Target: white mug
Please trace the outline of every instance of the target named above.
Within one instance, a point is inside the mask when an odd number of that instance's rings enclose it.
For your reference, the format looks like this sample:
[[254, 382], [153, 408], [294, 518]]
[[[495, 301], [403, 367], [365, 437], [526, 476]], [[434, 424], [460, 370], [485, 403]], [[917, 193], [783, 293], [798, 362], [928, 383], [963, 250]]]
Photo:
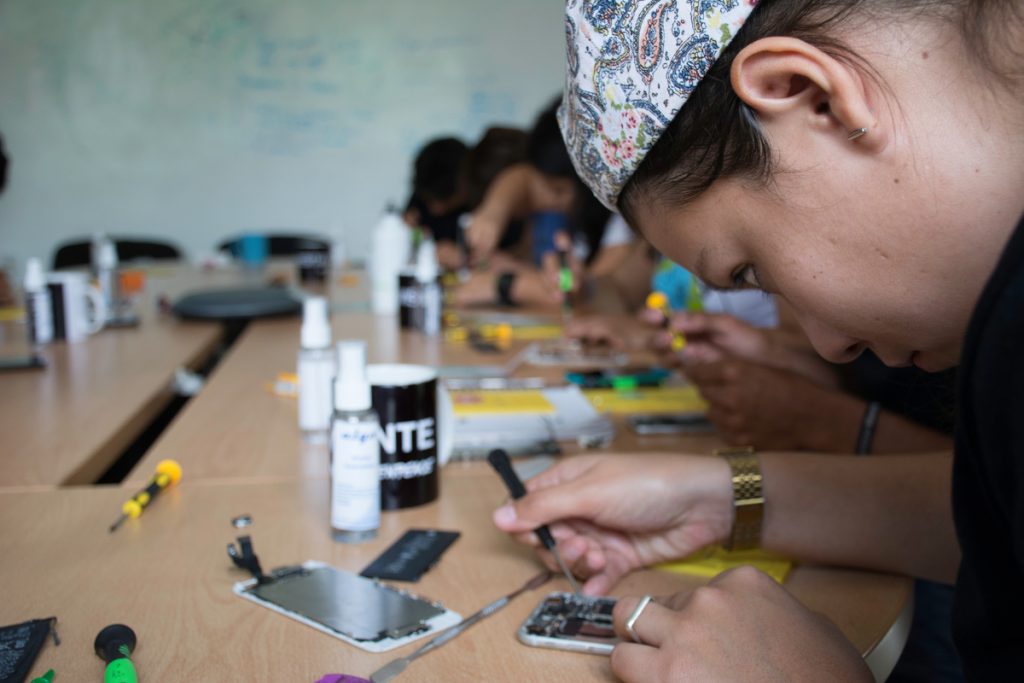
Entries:
[[46, 280], [51, 296], [53, 312], [54, 338], [74, 343], [83, 340], [103, 328], [106, 317], [106, 312], [102, 294], [99, 289], [90, 284], [85, 274], [76, 272], [48, 273]]

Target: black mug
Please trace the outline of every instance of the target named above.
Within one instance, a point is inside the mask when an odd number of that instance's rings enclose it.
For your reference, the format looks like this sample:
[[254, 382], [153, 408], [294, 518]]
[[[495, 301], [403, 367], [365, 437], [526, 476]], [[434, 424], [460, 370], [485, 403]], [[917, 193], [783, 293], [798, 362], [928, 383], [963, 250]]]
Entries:
[[322, 283], [327, 280], [330, 267], [330, 252], [329, 247], [318, 245], [305, 245], [296, 253], [296, 262], [298, 267], [299, 281], [303, 283]]
[[439, 486], [438, 470], [443, 461], [442, 424], [443, 410], [439, 410], [438, 378], [436, 370], [427, 366], [400, 364], [376, 364], [368, 366], [367, 371], [371, 386], [372, 404], [380, 420], [379, 438], [381, 457], [380, 473], [381, 483], [381, 506], [384, 511], [417, 506], [431, 502], [437, 498]]
[[420, 293], [421, 287], [414, 273], [408, 270], [403, 270], [398, 274], [399, 302], [399, 321], [401, 329], [416, 329], [418, 312], [422, 305]]

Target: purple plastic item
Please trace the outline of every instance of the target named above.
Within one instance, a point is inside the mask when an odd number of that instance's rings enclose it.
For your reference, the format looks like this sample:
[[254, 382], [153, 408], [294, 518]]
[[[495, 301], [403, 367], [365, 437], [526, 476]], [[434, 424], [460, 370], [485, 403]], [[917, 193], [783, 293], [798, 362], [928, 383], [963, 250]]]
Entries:
[[327, 674], [315, 683], [372, 683], [368, 680], [360, 677], [343, 674]]

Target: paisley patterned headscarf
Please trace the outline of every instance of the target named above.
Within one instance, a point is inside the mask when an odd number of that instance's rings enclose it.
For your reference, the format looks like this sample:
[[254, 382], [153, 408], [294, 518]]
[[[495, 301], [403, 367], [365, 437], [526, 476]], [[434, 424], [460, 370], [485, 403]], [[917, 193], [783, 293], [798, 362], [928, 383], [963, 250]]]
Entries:
[[755, 7], [755, 0], [568, 0], [566, 12], [567, 69], [565, 94], [558, 119], [577, 172], [596, 196], [613, 211], [624, 185], [688, 99], [694, 89]]

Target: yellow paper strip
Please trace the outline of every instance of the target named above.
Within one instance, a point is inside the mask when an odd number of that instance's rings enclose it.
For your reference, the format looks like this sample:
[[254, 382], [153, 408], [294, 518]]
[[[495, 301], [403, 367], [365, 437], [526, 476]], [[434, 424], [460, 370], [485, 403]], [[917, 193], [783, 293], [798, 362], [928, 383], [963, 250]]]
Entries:
[[17, 322], [23, 320], [25, 317], [25, 312], [23, 308], [9, 307], [0, 308], [0, 322]]
[[761, 550], [737, 551], [731, 552], [716, 546], [708, 555], [703, 551], [684, 560], [656, 565], [655, 568], [676, 573], [693, 575], [707, 578], [711, 578], [725, 571], [739, 566], [750, 565], [769, 575], [779, 583], [783, 583], [792, 566], [792, 561]]
[[554, 407], [540, 390], [458, 390], [450, 392], [455, 416], [462, 416], [492, 414], [551, 414], [555, 412]]
[[700, 395], [696, 387], [692, 385], [681, 387], [665, 387], [643, 388], [625, 391], [613, 389], [601, 389], [585, 390], [585, 394], [595, 408], [600, 412], [619, 414], [658, 413], [702, 413], [706, 411], [707, 405]]

